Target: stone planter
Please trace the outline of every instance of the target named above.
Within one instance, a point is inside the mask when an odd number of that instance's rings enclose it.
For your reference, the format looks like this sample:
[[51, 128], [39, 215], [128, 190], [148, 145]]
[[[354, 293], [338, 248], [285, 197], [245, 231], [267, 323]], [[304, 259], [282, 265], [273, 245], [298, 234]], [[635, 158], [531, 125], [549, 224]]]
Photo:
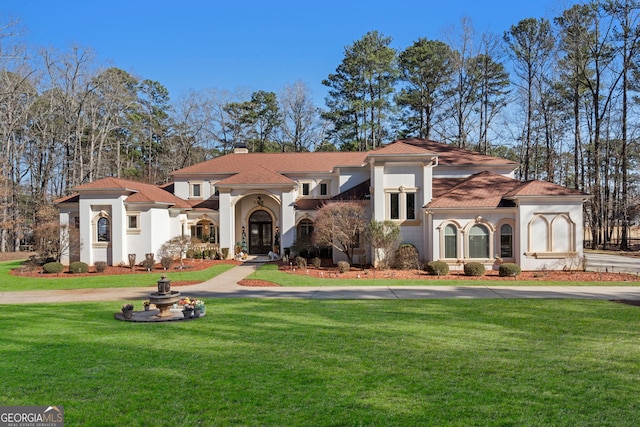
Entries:
[[194, 310], [192, 309], [186, 309], [186, 308], [182, 310], [182, 311], [184, 318], [189, 318], [193, 316], [194, 312]]

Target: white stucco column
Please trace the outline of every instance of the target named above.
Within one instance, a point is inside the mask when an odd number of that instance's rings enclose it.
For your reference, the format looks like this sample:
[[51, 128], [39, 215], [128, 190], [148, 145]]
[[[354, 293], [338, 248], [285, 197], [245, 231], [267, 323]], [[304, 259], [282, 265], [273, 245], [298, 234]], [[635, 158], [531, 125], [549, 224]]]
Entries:
[[371, 182], [372, 190], [372, 219], [379, 221], [385, 221], [385, 203], [384, 180], [384, 165], [378, 165], [374, 164], [372, 168]]
[[91, 205], [91, 201], [80, 198], [79, 205], [79, 217], [81, 218], [79, 231], [81, 238], [80, 261], [84, 262], [89, 265], [93, 265], [94, 260], [93, 257], [93, 251], [94, 235], [93, 231], [95, 214], [92, 210]]
[[219, 196], [219, 218], [220, 240], [220, 248], [229, 248], [229, 256], [233, 257], [234, 246], [235, 244], [234, 240], [235, 218], [235, 208], [232, 204], [231, 194], [228, 192], [224, 192], [220, 191]]
[[433, 166], [431, 163], [423, 165], [423, 181], [422, 186], [423, 204], [427, 204], [432, 200], [433, 196], [432, 188]]
[[111, 254], [112, 258], [111, 262], [114, 266], [121, 262], [128, 262], [128, 245], [126, 221], [127, 219], [127, 213], [124, 204], [125, 196], [120, 196], [111, 206], [112, 223], [111, 230]]
[[281, 196], [280, 217], [280, 231], [281, 235], [280, 239], [281, 253], [284, 254], [284, 249], [292, 246], [295, 240], [295, 210], [294, 206], [295, 198], [295, 192], [292, 190], [288, 192], [283, 192]]
[[64, 265], [69, 265], [70, 250], [68, 242], [70, 242], [69, 227], [71, 226], [70, 221], [70, 213], [67, 211], [63, 211], [61, 210], [59, 214], [60, 230], [60, 234], [59, 236], [60, 242], [67, 242], [67, 246], [62, 248], [62, 252], [60, 258], [60, 262]]

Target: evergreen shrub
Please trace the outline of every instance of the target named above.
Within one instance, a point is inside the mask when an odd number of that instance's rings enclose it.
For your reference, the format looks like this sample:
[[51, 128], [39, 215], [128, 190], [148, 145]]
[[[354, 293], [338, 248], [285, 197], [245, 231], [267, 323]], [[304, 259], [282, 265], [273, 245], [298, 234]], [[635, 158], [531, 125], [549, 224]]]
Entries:
[[521, 272], [521, 269], [517, 264], [513, 263], [504, 263], [499, 266], [499, 276], [502, 277], [514, 277], [518, 276]]
[[78, 261], [74, 262], [72, 262], [69, 266], [69, 270], [70, 272], [75, 274], [82, 273], [87, 273], [89, 269], [89, 267], [86, 263]]
[[43, 265], [43, 270], [44, 272], [49, 274], [56, 273], [61, 273], [64, 269], [64, 267], [61, 263], [57, 262], [50, 262]]
[[442, 275], [447, 275], [449, 272], [449, 267], [447, 263], [443, 261], [431, 261], [426, 264], [424, 269], [431, 275], [441, 276]]
[[464, 271], [465, 275], [470, 276], [484, 276], [485, 272], [485, 267], [482, 263], [476, 262], [470, 262], [464, 265]]

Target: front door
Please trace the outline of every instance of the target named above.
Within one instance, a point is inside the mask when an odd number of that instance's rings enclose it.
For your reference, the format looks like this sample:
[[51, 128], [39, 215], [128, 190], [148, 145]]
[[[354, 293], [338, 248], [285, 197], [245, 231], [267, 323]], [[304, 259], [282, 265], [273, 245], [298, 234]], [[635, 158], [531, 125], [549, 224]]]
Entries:
[[261, 211], [256, 211], [249, 217], [249, 253], [254, 255], [265, 254], [272, 250], [272, 220], [270, 215], [266, 211], [260, 210]]

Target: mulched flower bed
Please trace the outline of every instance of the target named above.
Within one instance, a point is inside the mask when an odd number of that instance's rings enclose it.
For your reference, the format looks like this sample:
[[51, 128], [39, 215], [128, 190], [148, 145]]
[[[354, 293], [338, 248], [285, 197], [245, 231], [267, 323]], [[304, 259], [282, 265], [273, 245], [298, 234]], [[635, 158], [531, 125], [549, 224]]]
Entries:
[[[591, 282], [595, 284], [605, 282], [617, 282], [624, 281], [640, 283], [640, 276], [634, 274], [574, 271], [524, 271], [517, 278], [509, 277], [500, 277], [497, 270], [487, 270], [485, 276], [477, 277], [467, 276], [461, 271], [451, 271], [449, 275], [437, 276], [432, 276], [423, 271], [411, 270], [396, 270], [352, 269], [348, 272], [340, 273], [336, 267], [328, 267], [300, 269], [286, 265], [280, 265], [278, 270], [290, 274], [302, 275], [330, 280], [335, 279], [374, 279], [382, 281], [392, 279], [424, 280], [426, 286], [433, 280], [503, 281], [507, 282], [522, 281], [541, 281]], [[260, 280], [253, 280], [245, 279], [238, 284], [245, 286], [278, 286], [272, 283]]]
[[[44, 278], [61, 277], [81, 277], [86, 276], [109, 275], [153, 274], [159, 279], [161, 275], [174, 272], [187, 271], [196, 271], [205, 269], [218, 264], [230, 264], [237, 265], [242, 263], [234, 260], [203, 260], [185, 259], [182, 268], [179, 263], [174, 263], [170, 269], [166, 270], [159, 264], [156, 264], [150, 272], [142, 266], [135, 266], [133, 270], [128, 266], [107, 266], [103, 272], [97, 272], [94, 266], [89, 267], [89, 273], [71, 273], [68, 271], [56, 274], [43, 274], [41, 266], [33, 269], [21, 268], [11, 270], [12, 275], [24, 277]], [[201, 283], [200, 281], [172, 281], [170, 286], [183, 286]], [[154, 282], [149, 286], [156, 286]]]

